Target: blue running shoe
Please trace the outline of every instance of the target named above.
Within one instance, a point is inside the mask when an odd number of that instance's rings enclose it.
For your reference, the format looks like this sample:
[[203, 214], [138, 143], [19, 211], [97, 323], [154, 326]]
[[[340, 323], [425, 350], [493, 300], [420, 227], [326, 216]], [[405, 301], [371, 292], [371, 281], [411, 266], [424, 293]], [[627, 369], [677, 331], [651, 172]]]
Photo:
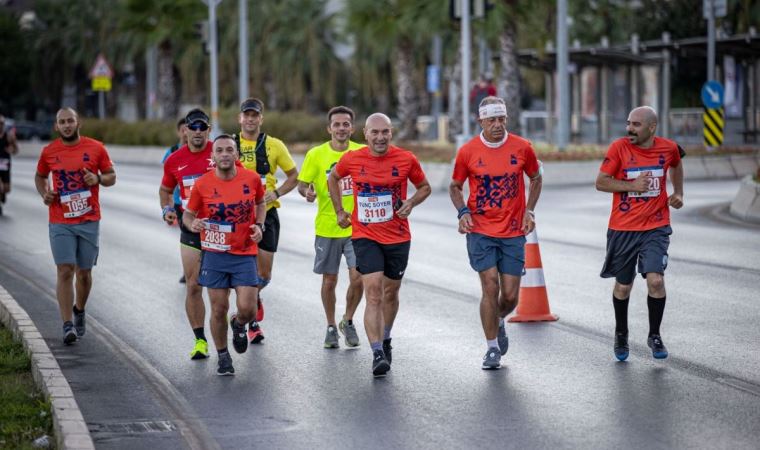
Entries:
[[614, 347], [614, 353], [616, 357], [619, 361], [624, 361], [629, 357], [628, 333], [620, 333], [616, 332], [615, 336]]
[[497, 339], [499, 345], [500, 353], [502, 356], [506, 354], [508, 350], [509, 346], [509, 339], [506, 333], [505, 324], [503, 323], [499, 325]]
[[650, 348], [655, 359], [664, 359], [668, 357], [668, 353], [667, 349], [664, 344], [660, 335], [650, 335], [647, 343]]

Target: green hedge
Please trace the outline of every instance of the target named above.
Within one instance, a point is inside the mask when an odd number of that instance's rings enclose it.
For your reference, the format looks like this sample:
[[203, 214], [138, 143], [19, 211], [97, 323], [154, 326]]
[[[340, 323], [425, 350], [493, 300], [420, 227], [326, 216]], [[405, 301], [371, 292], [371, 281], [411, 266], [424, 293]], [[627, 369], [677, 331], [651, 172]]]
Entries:
[[[175, 121], [141, 121], [129, 123], [113, 119], [100, 120], [91, 118], [83, 118], [81, 130], [82, 134], [109, 144], [151, 146], [170, 146], [176, 142]], [[326, 131], [327, 120], [323, 115], [315, 115], [297, 111], [293, 112], [285, 112], [265, 111], [262, 130], [268, 134], [281, 139], [287, 144], [302, 143], [316, 143], [328, 140], [329, 136]], [[235, 133], [239, 131], [238, 116], [238, 109], [225, 109], [220, 112], [220, 126], [225, 133]], [[361, 133], [356, 132], [354, 138], [359, 139]]]

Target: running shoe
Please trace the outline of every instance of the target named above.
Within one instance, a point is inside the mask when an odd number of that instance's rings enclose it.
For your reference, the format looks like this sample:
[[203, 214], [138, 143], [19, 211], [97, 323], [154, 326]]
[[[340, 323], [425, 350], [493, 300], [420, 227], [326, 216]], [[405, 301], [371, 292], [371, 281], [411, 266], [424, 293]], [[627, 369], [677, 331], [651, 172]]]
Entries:
[[349, 324], [347, 320], [343, 319], [339, 324], [339, 328], [341, 333], [345, 336], [346, 345], [349, 347], [358, 347], [360, 344], [359, 338], [356, 329], [355, 325]]
[[382, 350], [375, 350], [373, 353], [373, 357], [372, 372], [375, 377], [381, 377], [385, 376], [390, 369], [390, 364]]
[[77, 335], [75, 331], [73, 323], [70, 321], [66, 321], [63, 325], [63, 341], [65, 345], [70, 345], [74, 343], [77, 339]]
[[202, 339], [195, 339], [194, 348], [190, 355], [192, 360], [196, 360], [208, 358], [208, 344], [206, 340]]
[[328, 326], [324, 342], [324, 348], [329, 349], [335, 349], [339, 348], [339, 341], [338, 332], [334, 326]]
[[222, 376], [231, 376], [235, 374], [235, 371], [233, 366], [232, 361], [231, 355], [227, 352], [223, 353], [225, 354], [219, 356], [217, 375]]
[[495, 347], [490, 347], [487, 351], [483, 359], [482, 368], [484, 370], [493, 370], [498, 369], [502, 366], [500, 362], [501, 356], [500, 349]]
[[251, 344], [260, 344], [265, 338], [263, 334], [263, 331], [258, 323], [254, 322], [249, 323], [249, 328], [247, 332], [247, 338]]
[[232, 338], [233, 346], [236, 352], [240, 354], [244, 353], [248, 347], [248, 340], [246, 334], [245, 326], [241, 324], [236, 320], [238, 314], [234, 314], [231, 319], [229, 323], [232, 330]]
[[624, 361], [629, 357], [628, 333], [615, 332], [614, 350], [614, 354], [619, 361]]
[[86, 332], [86, 323], [85, 312], [83, 311], [79, 313], [75, 312], [73, 314], [74, 321], [74, 325], [78, 339], [84, 336]]
[[652, 351], [653, 357], [657, 359], [663, 359], [668, 357], [668, 353], [667, 349], [664, 344], [660, 335], [652, 335], [648, 337], [648, 345]]
[[499, 325], [497, 339], [500, 350], [500, 354], [504, 356], [507, 352], [509, 347], [509, 339], [506, 333], [505, 324], [503, 323]]
[[392, 349], [391, 342], [392, 338], [388, 338], [383, 340], [383, 351], [385, 355], [385, 358], [390, 366], [391, 362], [392, 364]]
[[255, 320], [258, 322], [263, 321], [264, 317], [264, 310], [263, 303], [260, 296], [258, 297], [257, 306], [257, 311]]
[[182, 275], [180, 279], [179, 278], [179, 283], [182, 284], [186, 284], [186, 279], [185, 275]]

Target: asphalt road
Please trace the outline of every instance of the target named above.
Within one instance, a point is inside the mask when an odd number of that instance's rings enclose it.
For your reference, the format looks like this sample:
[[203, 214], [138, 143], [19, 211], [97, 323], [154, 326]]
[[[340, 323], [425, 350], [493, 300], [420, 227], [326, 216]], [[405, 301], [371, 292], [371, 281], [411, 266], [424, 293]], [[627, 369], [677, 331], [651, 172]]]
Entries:
[[554, 323], [508, 325], [511, 346], [501, 371], [485, 372], [479, 368], [485, 345], [478, 317], [479, 285], [467, 262], [464, 238], [456, 232], [455, 212], [445, 193], [436, 193], [411, 215], [413, 238], [410, 262], [401, 292], [401, 308], [394, 330], [393, 369], [384, 380], [370, 377], [371, 356], [359, 313], [360, 349], [323, 350], [324, 321], [319, 294], [320, 278], [311, 272], [313, 253], [312, 219], [316, 208], [293, 193], [283, 198], [281, 248], [276, 257], [273, 283], [264, 291], [266, 343], [234, 357], [236, 377], [216, 377], [216, 359], [189, 361], [192, 337], [184, 312], [184, 287], [176, 282], [180, 275], [177, 229], [162, 225], [157, 199], [160, 167], [119, 166], [117, 186], [102, 190], [101, 252], [89, 305], [88, 334], [74, 346], [63, 348], [54, 291], [55, 273], [47, 236], [47, 212], [32, 186], [33, 160], [14, 160], [14, 190], [0, 220], [0, 281], [31, 315], [67, 376], [98, 448], [478, 448], [757, 448], [760, 425], [760, 302], [760, 228], [730, 220], [726, 208], [738, 188], [738, 181], [687, 182], [684, 209], [674, 212], [669, 267], [666, 274], [668, 297], [662, 333], [671, 355], [667, 360], [653, 360], [647, 346], [646, 284], [637, 279], [630, 306], [631, 358], [619, 364], [612, 354], [613, 313], [611, 303], [612, 281], [599, 278], [611, 195], [596, 192], [592, 185], [545, 189], [536, 211], [540, 246], [552, 311], [561, 317]]

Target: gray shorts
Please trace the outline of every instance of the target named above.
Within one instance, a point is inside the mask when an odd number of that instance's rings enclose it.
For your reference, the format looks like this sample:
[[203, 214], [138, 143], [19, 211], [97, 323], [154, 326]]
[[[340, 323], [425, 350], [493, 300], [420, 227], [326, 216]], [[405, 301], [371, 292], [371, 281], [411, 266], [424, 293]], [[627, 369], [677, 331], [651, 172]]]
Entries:
[[482, 272], [496, 266], [499, 273], [520, 276], [524, 275], [526, 236], [520, 236], [509, 238], [498, 238], [476, 233], [467, 233], [466, 238], [468, 255], [471, 267], [477, 272]]
[[603, 268], [600, 275], [604, 278], [614, 277], [618, 283], [625, 285], [633, 284], [638, 264], [638, 272], [644, 276], [648, 273], [655, 273], [664, 274], [668, 261], [669, 236], [673, 233], [671, 227], [667, 225], [655, 229], [643, 231], [620, 231], [608, 229], [607, 236], [607, 252]]
[[92, 221], [79, 224], [49, 224], [49, 236], [51, 248], [56, 265], [67, 264], [74, 264], [80, 269], [90, 269], [96, 264], [99, 250], [99, 221]]
[[352, 242], [350, 237], [342, 238], [330, 238], [315, 236], [315, 252], [316, 252], [313, 271], [318, 274], [337, 274], [340, 268], [341, 256], [345, 255], [347, 266], [350, 268], [355, 268], [357, 264]]

